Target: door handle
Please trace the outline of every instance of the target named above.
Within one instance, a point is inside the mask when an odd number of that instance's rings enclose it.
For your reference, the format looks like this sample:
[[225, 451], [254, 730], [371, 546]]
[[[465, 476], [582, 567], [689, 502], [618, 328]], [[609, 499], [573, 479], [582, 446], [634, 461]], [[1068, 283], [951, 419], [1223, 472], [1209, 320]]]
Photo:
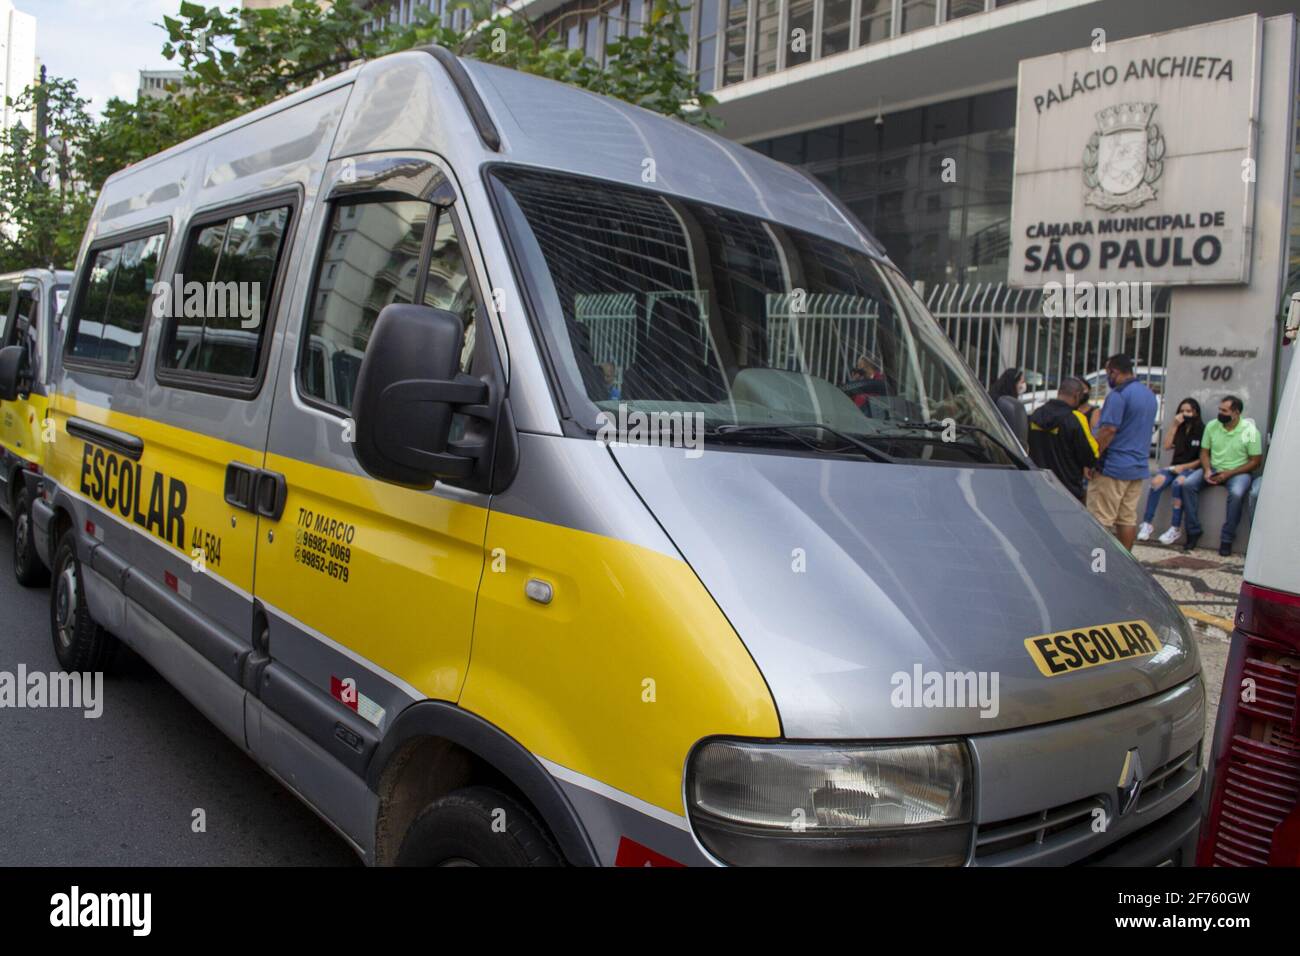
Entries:
[[253, 512], [257, 487], [257, 479], [261, 470], [239, 462], [230, 462], [227, 467], [225, 478], [224, 497], [227, 503], [242, 510]]
[[262, 470], [257, 474], [255, 509], [258, 515], [277, 521], [282, 517], [287, 497], [287, 483], [283, 474]]
[[282, 517], [287, 497], [287, 482], [282, 474], [256, 468], [240, 462], [232, 462], [227, 465], [224, 493], [225, 500], [233, 506], [277, 521]]

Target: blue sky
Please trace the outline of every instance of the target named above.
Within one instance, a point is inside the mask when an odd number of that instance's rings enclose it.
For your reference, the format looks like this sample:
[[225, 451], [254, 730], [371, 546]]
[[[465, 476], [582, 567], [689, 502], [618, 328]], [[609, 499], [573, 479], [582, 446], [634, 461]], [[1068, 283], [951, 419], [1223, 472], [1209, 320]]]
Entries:
[[[82, 96], [92, 101], [91, 109], [96, 114], [113, 95], [134, 101], [138, 82], [138, 70], [173, 67], [160, 53], [166, 33], [153, 25], [179, 8], [180, 0], [12, 0], [16, 8], [37, 17], [37, 53], [52, 76], [77, 79]], [[219, 0], [222, 7], [238, 5], [238, 0]]]

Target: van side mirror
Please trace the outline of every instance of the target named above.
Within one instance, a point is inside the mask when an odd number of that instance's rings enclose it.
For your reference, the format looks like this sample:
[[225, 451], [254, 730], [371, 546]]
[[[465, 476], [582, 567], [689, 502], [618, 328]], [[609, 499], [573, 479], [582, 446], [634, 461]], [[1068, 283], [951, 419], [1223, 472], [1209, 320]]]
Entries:
[[31, 388], [31, 373], [27, 349], [24, 345], [15, 345], [0, 349], [0, 400], [11, 401], [17, 400], [19, 395], [29, 392]]
[[465, 334], [463, 321], [456, 313], [420, 305], [392, 304], [382, 309], [371, 334], [357, 378], [352, 407], [355, 426], [354, 454], [364, 470], [378, 479], [415, 487], [431, 488], [438, 478], [465, 478], [474, 474], [477, 462], [486, 454], [486, 444], [451, 441], [452, 418], [457, 411], [475, 415], [488, 400], [488, 385], [474, 377], [458, 373]]

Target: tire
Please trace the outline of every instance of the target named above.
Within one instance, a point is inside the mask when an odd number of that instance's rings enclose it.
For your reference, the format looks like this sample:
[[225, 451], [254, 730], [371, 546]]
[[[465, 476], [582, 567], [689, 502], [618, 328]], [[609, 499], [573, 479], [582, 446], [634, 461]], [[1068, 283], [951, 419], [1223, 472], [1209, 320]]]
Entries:
[[496, 789], [484, 786], [471, 786], [448, 794], [428, 804], [418, 815], [406, 832], [395, 862], [399, 866], [561, 866], [563, 861], [544, 829], [520, 803]]
[[[16, 579], [24, 587], [37, 587], [46, 585], [50, 579], [49, 571], [42, 563], [36, 550], [34, 528], [32, 522], [30, 493], [26, 487], [20, 487], [15, 498], [13, 517], [13, 566]], [[20, 481], [23, 475], [19, 472], [14, 479]]]
[[94, 621], [85, 602], [82, 568], [76, 554], [74, 533], [68, 530], [60, 539], [53, 561], [50, 609], [52, 638], [56, 655], [62, 668], [70, 672], [93, 672], [107, 669], [118, 648], [118, 640]]

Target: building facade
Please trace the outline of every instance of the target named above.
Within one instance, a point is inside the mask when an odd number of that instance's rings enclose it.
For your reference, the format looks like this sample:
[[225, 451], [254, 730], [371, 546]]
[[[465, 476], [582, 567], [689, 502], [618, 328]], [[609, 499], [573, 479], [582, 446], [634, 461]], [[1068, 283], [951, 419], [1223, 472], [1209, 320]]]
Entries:
[[185, 71], [178, 69], [162, 69], [158, 70], [139, 70], [138, 99], [163, 99], [179, 95], [180, 91], [180, 85], [185, 77]]
[[[1117, 40], [1250, 13], [1271, 16], [1295, 11], [1294, 0], [949, 0], [690, 0], [682, 15], [691, 40], [685, 59], [701, 85], [720, 101], [713, 111], [727, 123], [722, 133], [781, 161], [806, 168], [840, 197], [884, 245], [901, 269], [928, 289], [949, 284], [995, 283], [1006, 281], [1014, 158], [1017, 67], [1021, 59], [1091, 45], [1101, 29], [1105, 39]], [[639, 32], [650, 0], [517, 1], [513, 6], [556, 35], [560, 43], [603, 63], [607, 41]], [[459, 28], [469, 27], [469, 13], [449, 0], [392, 0], [386, 20], [406, 24], [425, 12]], [[1300, 214], [1291, 218], [1291, 287], [1300, 289]], [[945, 160], [956, 173], [955, 181], [943, 179]]]
[[15, 8], [10, 0], [0, 0], [0, 128], [7, 128], [18, 122], [23, 122], [30, 128], [34, 128], [34, 116], [18, 114], [7, 102], [7, 98], [16, 98], [25, 88], [34, 84], [39, 74], [39, 65], [36, 53], [36, 18]]

